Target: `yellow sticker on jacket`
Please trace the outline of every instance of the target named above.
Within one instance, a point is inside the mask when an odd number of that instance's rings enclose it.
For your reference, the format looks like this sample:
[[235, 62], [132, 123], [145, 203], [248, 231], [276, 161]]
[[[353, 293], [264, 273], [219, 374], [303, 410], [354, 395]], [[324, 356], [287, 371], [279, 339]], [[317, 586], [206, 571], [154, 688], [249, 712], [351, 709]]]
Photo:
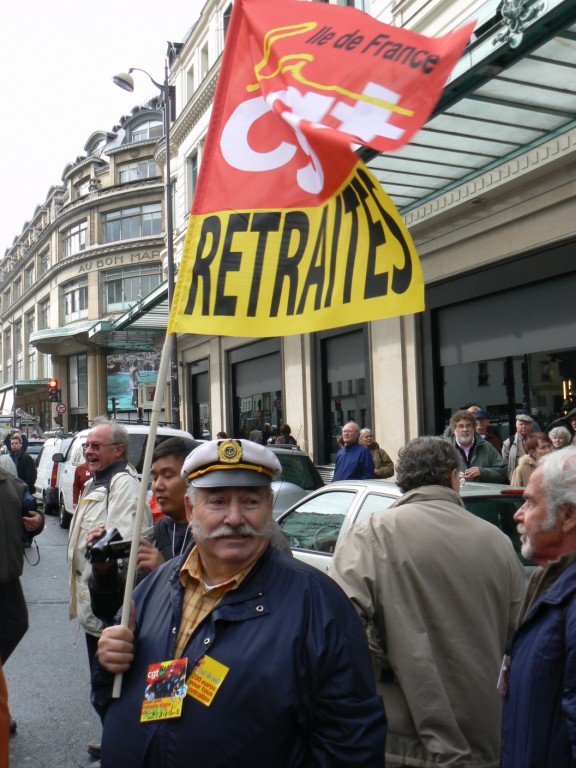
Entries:
[[229, 671], [229, 668], [220, 663], [205, 654], [195, 665], [187, 681], [187, 691], [190, 696], [206, 706], [210, 706], [219, 688]]

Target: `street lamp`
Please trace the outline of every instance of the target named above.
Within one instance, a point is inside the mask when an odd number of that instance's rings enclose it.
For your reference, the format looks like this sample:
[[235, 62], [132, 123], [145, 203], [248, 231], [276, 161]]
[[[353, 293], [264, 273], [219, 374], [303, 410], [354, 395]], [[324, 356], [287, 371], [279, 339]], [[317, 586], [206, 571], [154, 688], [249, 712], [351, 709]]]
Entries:
[[[150, 80], [163, 94], [163, 115], [166, 158], [165, 165], [165, 201], [166, 223], [168, 292], [168, 307], [171, 308], [174, 294], [175, 274], [173, 238], [173, 213], [170, 160], [170, 111], [174, 88], [169, 84], [168, 77], [169, 70], [168, 63], [168, 58], [165, 58], [164, 79], [162, 84], [156, 82], [147, 71], [139, 68], [130, 68], [127, 73], [119, 73], [112, 78], [114, 83], [123, 89], [130, 92], [134, 92], [134, 81], [131, 73], [135, 71], [143, 72]], [[174, 334], [171, 353], [171, 419], [173, 426], [180, 427], [180, 419], [177, 352], [176, 334]], [[173, 46], [169, 43], [168, 51]]]

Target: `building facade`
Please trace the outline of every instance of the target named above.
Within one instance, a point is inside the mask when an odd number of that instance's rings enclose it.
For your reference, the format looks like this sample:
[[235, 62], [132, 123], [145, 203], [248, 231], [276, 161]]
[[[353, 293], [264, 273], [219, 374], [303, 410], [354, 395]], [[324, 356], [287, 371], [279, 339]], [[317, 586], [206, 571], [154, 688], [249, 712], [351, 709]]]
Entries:
[[[123, 343], [120, 348], [110, 339], [89, 338], [91, 329], [102, 320], [113, 320], [132, 308], [164, 281], [162, 254], [165, 245], [163, 233], [163, 180], [154, 157], [159, 138], [163, 137], [162, 110], [155, 102], [136, 108], [109, 132], [96, 132], [88, 139], [84, 154], [64, 169], [61, 186], [54, 186], [4, 256], [0, 268], [1, 375], [0, 404], [4, 426], [14, 420], [31, 430], [49, 430], [61, 422], [65, 430], [83, 429], [95, 416], [115, 411], [129, 418], [138, 417], [138, 408], [118, 397], [112, 402], [114, 377], [123, 380], [127, 392], [131, 367], [145, 368], [148, 361], [158, 357], [151, 344]], [[61, 394], [61, 405], [48, 400], [47, 381], [56, 378]]]
[[[341, 425], [352, 419], [371, 428], [392, 457], [412, 436], [441, 433], [451, 412], [476, 401], [498, 420], [513, 424], [517, 409], [533, 411], [542, 426], [575, 405], [576, 329], [569, 303], [576, 284], [572, 255], [576, 241], [576, 7], [571, 0], [472, 0], [358, 0], [350, 3], [385, 22], [430, 35], [442, 35], [471, 19], [478, 20], [473, 36], [432, 117], [410, 145], [394, 155], [363, 157], [398, 208], [415, 241], [425, 277], [426, 309], [423, 313], [299, 336], [260, 339], [180, 335], [177, 339], [181, 426], [201, 438], [222, 430], [240, 437], [256, 425], [289, 423], [297, 440], [319, 464], [333, 460]], [[130, 161], [133, 147], [114, 131], [87, 144], [87, 156], [65, 170], [65, 187], [55, 187], [10, 251], [2, 286], [2, 391], [9, 392], [13, 358], [23, 387], [52, 375], [66, 382], [72, 427], [111, 407], [106, 375], [111, 349], [126, 357], [133, 345], [152, 354], [160, 349], [168, 311], [165, 282], [129, 306], [106, 302], [106, 274], [114, 282], [114, 269], [130, 270], [145, 261], [160, 266], [164, 244], [159, 232], [133, 239], [103, 242], [124, 205], [162, 204], [161, 179], [126, 182], [117, 176], [119, 164]], [[231, 0], [208, 0], [193, 27], [169, 55], [170, 83], [174, 86], [175, 108], [170, 137], [175, 262], [178, 267], [204, 147], [220, 63], [232, 9]], [[87, 370], [85, 405], [72, 406], [78, 368]], [[142, 142], [159, 168], [165, 167], [165, 144]], [[86, 280], [87, 309], [75, 308], [75, 281]], [[34, 252], [35, 289], [25, 292], [28, 249]], [[15, 298], [14, 278], [21, 274], [21, 295]], [[76, 198], [75, 187], [84, 183], [87, 195]], [[46, 273], [40, 274], [48, 252], [52, 261]], [[102, 189], [90, 189], [91, 178], [102, 181]], [[22, 321], [21, 342], [13, 324]], [[36, 409], [54, 409], [38, 399]], [[37, 368], [26, 368], [26, 354]], [[18, 405], [33, 405], [18, 395]], [[107, 151], [93, 150], [101, 140]]]
[[[571, 256], [576, 238], [574, 169], [576, 129], [575, 48], [576, 8], [570, 2], [436, 2], [379, 0], [364, 9], [384, 21], [430, 35], [442, 35], [469, 19], [478, 19], [474, 35], [433, 117], [410, 145], [394, 156], [365, 157], [368, 165], [401, 211], [419, 252], [426, 283], [425, 313], [308, 335], [259, 340], [222, 337], [181, 336], [178, 341], [181, 368], [185, 426], [197, 434], [223, 429], [237, 436], [254, 426], [286, 422], [319, 463], [333, 460], [339, 428], [350, 419], [371, 427], [392, 455], [415, 434], [440, 434], [451, 412], [475, 401], [488, 409], [496, 420], [513, 423], [516, 410], [529, 409], [543, 426], [575, 404], [572, 389], [576, 374], [576, 330], [568, 300], [575, 287]], [[177, 176], [177, 251], [181, 251], [186, 220], [201, 162], [214, 88], [230, 12], [230, 2], [209, 2], [171, 65], [179, 109], [172, 133], [173, 169]]]

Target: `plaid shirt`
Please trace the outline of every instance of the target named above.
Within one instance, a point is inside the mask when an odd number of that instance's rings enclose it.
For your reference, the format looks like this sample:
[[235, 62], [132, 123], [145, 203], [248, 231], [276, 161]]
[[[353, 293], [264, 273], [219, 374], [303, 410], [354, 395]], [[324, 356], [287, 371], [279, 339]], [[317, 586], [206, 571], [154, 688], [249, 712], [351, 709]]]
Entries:
[[200, 555], [196, 546], [191, 551], [180, 571], [179, 578], [184, 589], [183, 610], [176, 643], [175, 658], [179, 658], [182, 654], [193, 633], [202, 622], [217, 606], [228, 592], [238, 587], [250, 572], [256, 563], [256, 561], [221, 584], [212, 587], [206, 586], [202, 578], [202, 565]]

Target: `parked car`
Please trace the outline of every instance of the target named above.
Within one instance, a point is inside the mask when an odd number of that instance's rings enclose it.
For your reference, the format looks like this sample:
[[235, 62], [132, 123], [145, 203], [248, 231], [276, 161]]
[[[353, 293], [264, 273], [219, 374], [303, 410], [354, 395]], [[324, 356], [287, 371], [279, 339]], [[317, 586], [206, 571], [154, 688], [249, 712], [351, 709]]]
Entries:
[[58, 513], [59, 505], [59, 477], [62, 464], [53, 459], [54, 454], [66, 452], [73, 439], [73, 435], [68, 436], [52, 437], [46, 439], [38, 456], [37, 467], [36, 489], [34, 495], [46, 514], [50, 515]]
[[314, 490], [321, 488], [325, 484], [308, 454], [294, 446], [286, 445], [270, 445], [266, 447], [275, 453], [282, 466], [282, 473], [271, 483], [274, 496], [273, 517], [277, 518], [291, 506]]
[[[389, 508], [403, 493], [393, 481], [366, 480], [362, 481], [337, 481], [309, 495], [294, 505], [277, 520], [292, 548], [295, 557], [323, 571], [329, 571], [333, 554], [338, 544], [349, 532], [355, 524], [374, 513]], [[521, 543], [513, 516], [523, 502], [523, 488], [504, 485], [476, 483], [466, 483], [461, 489], [461, 496], [467, 511], [494, 524], [509, 537], [521, 562], [532, 570], [533, 564], [523, 558], [520, 553]]]
[[[73, 484], [76, 467], [84, 462], [83, 447], [90, 429], [85, 429], [76, 435], [65, 453], [56, 453], [53, 457], [54, 461], [61, 463], [59, 486], [59, 521], [60, 527], [65, 529], [69, 528], [74, 509], [73, 504]], [[129, 437], [128, 461], [134, 466], [140, 475], [143, 465], [149, 428], [147, 425], [125, 424]], [[165, 439], [178, 436], [193, 439], [189, 433], [183, 430], [158, 426], [155, 443], [157, 445]], [[202, 441], [196, 441], [198, 445]]]

